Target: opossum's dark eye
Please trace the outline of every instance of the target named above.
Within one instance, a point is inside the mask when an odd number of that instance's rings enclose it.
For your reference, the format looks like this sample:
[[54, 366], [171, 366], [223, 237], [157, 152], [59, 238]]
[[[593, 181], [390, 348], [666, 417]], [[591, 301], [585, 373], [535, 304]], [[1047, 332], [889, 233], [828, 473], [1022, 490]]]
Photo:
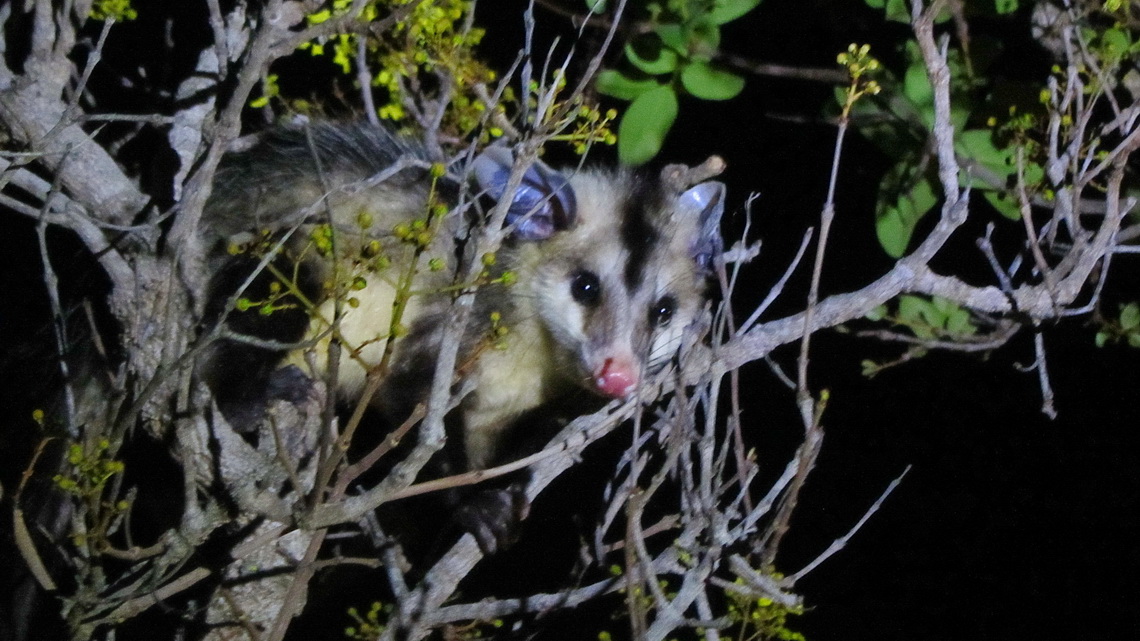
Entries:
[[649, 314], [649, 320], [651, 325], [655, 327], [664, 327], [668, 325], [672, 318], [677, 306], [677, 301], [673, 296], [667, 295], [659, 299], [651, 308]]
[[575, 300], [581, 304], [592, 307], [597, 305], [600, 301], [601, 295], [601, 284], [596, 274], [588, 271], [581, 271], [574, 276], [570, 286], [572, 295]]

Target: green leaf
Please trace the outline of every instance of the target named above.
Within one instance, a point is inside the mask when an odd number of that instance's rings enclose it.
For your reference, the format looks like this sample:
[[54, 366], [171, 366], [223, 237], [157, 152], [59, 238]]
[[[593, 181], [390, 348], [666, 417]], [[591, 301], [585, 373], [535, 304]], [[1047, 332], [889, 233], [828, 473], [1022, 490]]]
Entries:
[[708, 18], [714, 23], [718, 25], [727, 23], [740, 17], [752, 10], [759, 4], [761, 0], [718, 0], [708, 14]]
[[674, 89], [668, 85], [663, 85], [643, 93], [633, 101], [623, 116], [619, 128], [618, 155], [621, 162], [627, 165], [640, 165], [654, 157], [659, 151], [664, 139], [676, 118], [678, 109], [678, 100]]
[[871, 321], [878, 321], [883, 319], [886, 315], [888, 311], [886, 305], [878, 305], [865, 314], [865, 318]]
[[[673, 72], [677, 68], [678, 56], [677, 52], [658, 41], [643, 38], [638, 41], [638, 48], [632, 42], [625, 45], [625, 54], [632, 64], [643, 72], [652, 75], [659, 75]], [[640, 53], [637, 49], [643, 49]]]
[[877, 374], [882, 369], [878, 364], [873, 361], [865, 358], [861, 363], [861, 372], [864, 377], [870, 378]]
[[1131, 38], [1129, 34], [1126, 30], [1119, 28], [1110, 28], [1103, 31], [1101, 35], [1101, 42], [1106, 47], [1106, 51], [1116, 56], [1120, 56], [1129, 50], [1131, 43]]
[[945, 327], [948, 320], [948, 314], [938, 305], [938, 299], [933, 299], [922, 310], [922, 317], [930, 327], [940, 329]]
[[956, 146], [959, 151], [1003, 176], [1008, 176], [1015, 172], [1015, 168], [1009, 161], [1011, 154], [1009, 150], [996, 148], [992, 140], [992, 132], [988, 129], [971, 129], [960, 132], [957, 137]]
[[906, 23], [910, 23], [910, 15], [908, 6], [906, 0], [865, 0], [866, 4], [871, 8], [884, 9], [885, 17], [889, 20]]
[[957, 336], [969, 336], [973, 335], [977, 332], [977, 328], [973, 323], [970, 313], [966, 310], [959, 307], [948, 315], [945, 325], [945, 329], [950, 333]]
[[922, 61], [919, 59], [912, 62], [905, 72], [903, 83], [903, 94], [914, 106], [921, 116], [923, 122], [928, 128], [933, 126], [934, 118], [934, 110], [933, 89]]
[[1128, 335], [1127, 341], [1130, 346], [1136, 348], [1140, 348], [1140, 334], [1136, 333]]
[[693, 22], [688, 27], [687, 48], [680, 50], [686, 53], [687, 57], [708, 62], [718, 53], [721, 37], [720, 26], [707, 19]]
[[615, 70], [604, 70], [596, 76], [596, 87], [599, 92], [622, 100], [630, 101], [635, 99], [643, 93], [659, 86], [658, 82], [652, 79], [633, 79]]
[[1099, 348], [1103, 348], [1107, 342], [1109, 337], [1107, 333], [1103, 331], [1096, 333], [1094, 341], [1095, 345]]
[[726, 100], [737, 96], [742, 90], [744, 86], [744, 79], [740, 76], [730, 72], [718, 70], [705, 63], [695, 61], [684, 66], [680, 76], [683, 87], [691, 94], [696, 97], [708, 100]]
[[1045, 172], [1044, 167], [1037, 163], [1027, 161], [1023, 170], [1023, 174], [1026, 185], [1032, 186], [1041, 184], [1045, 178]]
[[1134, 302], [1126, 305], [1121, 309], [1120, 322], [1122, 329], [1126, 330], [1132, 330], [1140, 327], [1140, 305]]
[[658, 24], [653, 31], [658, 35], [664, 45], [671, 48], [676, 51], [684, 51], [688, 49], [685, 29], [679, 24], [673, 23]]
[[984, 191], [983, 196], [1002, 216], [1012, 220], [1020, 220], [1020, 211], [1019, 204], [1015, 202], [1011, 194], [1005, 192], [989, 191]]
[[587, 8], [591, 13], [598, 14], [603, 13], [606, 9], [608, 0], [585, 0], [585, 4]]
[[1014, 13], [1018, 8], [1018, 0], [995, 0], [995, 10], [1000, 15], [1004, 15]]
[[934, 328], [943, 326], [943, 318], [931, 301], [920, 297], [909, 295], [899, 297], [899, 322], [907, 326], [918, 338], [931, 339], [935, 338]]
[[928, 311], [932, 309], [932, 303], [928, 300], [924, 298], [912, 295], [903, 295], [899, 297], [899, 320], [909, 323], [924, 322], [924, 318]]
[[[970, 129], [958, 132], [955, 144], [956, 153], [961, 157], [970, 160], [966, 163], [968, 170], [959, 175], [960, 184], [981, 190], [983, 194], [1002, 215], [1015, 220], [1019, 218], [1018, 204], [1012, 196], [1003, 192], [995, 183], [1003, 183], [1017, 171], [1011, 159], [1016, 150], [1015, 148], [999, 148], [995, 146], [991, 131], [987, 129]], [[1041, 178], [1035, 180], [1033, 176], [1042, 176], [1039, 165], [1029, 164], [1025, 169], [1027, 184], [1033, 184]], [[978, 171], [969, 171], [970, 166], [978, 168]]]
[[932, 187], [927, 179], [921, 177], [909, 190], [897, 196], [892, 203], [884, 200], [891, 197], [889, 193], [881, 193], [876, 213], [876, 230], [878, 238], [885, 251], [894, 258], [900, 258], [905, 252], [917, 223], [934, 205], [937, 200]]
[[963, 101], [956, 98], [952, 101], [950, 112], [950, 121], [956, 132], [964, 129], [971, 112], [971, 108], [962, 104]]
[[954, 311], [961, 308], [954, 301], [940, 296], [934, 296], [932, 299], [932, 305], [943, 317], [947, 317]]

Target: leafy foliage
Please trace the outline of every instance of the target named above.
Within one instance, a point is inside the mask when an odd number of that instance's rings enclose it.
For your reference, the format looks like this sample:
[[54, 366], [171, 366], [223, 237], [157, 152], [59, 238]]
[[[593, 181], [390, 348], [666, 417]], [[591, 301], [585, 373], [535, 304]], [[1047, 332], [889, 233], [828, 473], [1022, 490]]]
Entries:
[[[960, 178], [960, 184], [978, 192], [1003, 218], [1019, 220], [1025, 208], [1054, 197], [1045, 180], [1046, 156], [1041, 143], [1048, 135], [1041, 112], [1062, 108], [1070, 112], [1062, 121], [1065, 135], [1082, 126], [1070, 117], [1078, 104], [1052, 105], [1049, 91], [1042, 88], [1038, 104], [993, 104], [994, 88], [1012, 82], [997, 75], [984, 75], [984, 58], [960, 46], [951, 50], [950, 67], [952, 78], [951, 120], [955, 131], [955, 148], [967, 170]], [[941, 199], [931, 164], [929, 138], [934, 116], [933, 94], [916, 43], [911, 39], [904, 47], [906, 66], [900, 76], [885, 70], [882, 79], [884, 92], [878, 99], [861, 102], [853, 111], [853, 123], [862, 134], [896, 162], [881, 184], [876, 211], [876, 231], [881, 245], [891, 257], [901, 257], [909, 246], [916, 226]], [[1082, 83], [1091, 99], [1113, 91], [1137, 73], [1128, 62], [1140, 51], [1135, 34], [1124, 20], [1108, 26], [1090, 21], [1081, 26], [1080, 37], [1098, 61], [1098, 69], [1084, 69]], [[901, 0], [865, 0], [869, 6], [882, 9], [890, 20], [909, 21], [908, 3]], [[1018, 10], [1016, 0], [995, 0], [991, 10], [1000, 18]], [[1063, 90], [1068, 81], [1061, 67], [1054, 67], [1052, 81]], [[836, 101], [844, 105], [845, 95], [837, 89]], [[996, 111], [1007, 113], [1004, 118], [983, 115]], [[944, 12], [939, 18], [946, 21], [951, 16]]]
[[[340, 33], [330, 38], [319, 38], [302, 44], [300, 48], [315, 56], [327, 57], [346, 76], [358, 71], [358, 58], [377, 71], [371, 79], [372, 86], [385, 89], [387, 99], [378, 106], [376, 114], [382, 119], [398, 123], [405, 123], [409, 117], [408, 108], [427, 96], [447, 96], [443, 129], [457, 136], [467, 135], [478, 127], [488, 106], [474, 91], [474, 87], [495, 80], [495, 73], [476, 57], [474, 50], [484, 36], [484, 29], [464, 26], [463, 21], [472, 8], [470, 0], [441, 0], [437, 2], [421, 2], [414, 0], [373, 0], [365, 4], [357, 19], [364, 24], [379, 24], [384, 20], [391, 20], [392, 26], [378, 33], [364, 30]], [[316, 25], [345, 14], [354, 8], [352, 0], [334, 0], [330, 6], [307, 16], [307, 24]], [[433, 87], [427, 81], [427, 75], [444, 81]]]
[[136, 19], [138, 16], [137, 10], [132, 7], [130, 0], [96, 0], [93, 4], [91, 9], [90, 18], [97, 20], [108, 20], [123, 21]]
[[[748, 596], [727, 589], [725, 593], [728, 598], [727, 614], [736, 629], [733, 638], [749, 641], [805, 641], [805, 636], [801, 633], [789, 628], [789, 617], [803, 615], [803, 607], [791, 607], [775, 602], [772, 598]], [[738, 579], [737, 584], [744, 583]]]
[[650, 29], [624, 46], [625, 59], [631, 69], [627, 71], [605, 70], [597, 77], [597, 88], [601, 93], [632, 102], [621, 120], [618, 133], [618, 155], [623, 164], [636, 165], [645, 163], [657, 154], [676, 119], [679, 107], [678, 95], [682, 93], [704, 100], [726, 100], [736, 97], [744, 88], [744, 77], [717, 67], [712, 61], [720, 46], [720, 26], [742, 16], [757, 6], [761, 0], [668, 0], [663, 3], [651, 2], [646, 7]]
[[1114, 320], [1104, 321], [1101, 328], [1095, 335], [1095, 344], [1099, 347], [1122, 341], [1134, 348], [1140, 348], [1140, 303], [1132, 302], [1121, 306], [1118, 318]]

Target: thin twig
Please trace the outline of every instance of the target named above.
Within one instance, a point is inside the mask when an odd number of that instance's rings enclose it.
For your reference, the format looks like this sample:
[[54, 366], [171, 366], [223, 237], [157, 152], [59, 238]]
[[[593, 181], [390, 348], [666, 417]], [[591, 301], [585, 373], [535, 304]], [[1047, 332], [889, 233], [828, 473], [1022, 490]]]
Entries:
[[899, 477], [895, 478], [852, 528], [844, 535], [835, 541], [822, 553], [798, 571], [781, 582], [786, 585], [793, 585], [827, 559], [844, 548], [854, 535], [870, 518], [881, 506], [910, 470], [912, 466], [908, 465]]

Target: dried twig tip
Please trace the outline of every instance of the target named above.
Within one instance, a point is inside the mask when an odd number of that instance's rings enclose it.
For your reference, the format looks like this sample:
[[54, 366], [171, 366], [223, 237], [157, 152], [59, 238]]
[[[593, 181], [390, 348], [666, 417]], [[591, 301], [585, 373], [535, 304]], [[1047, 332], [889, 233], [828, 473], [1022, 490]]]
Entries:
[[662, 183], [666, 186], [678, 192], [705, 181], [722, 173], [726, 168], [726, 162], [719, 156], [713, 155], [699, 165], [692, 167], [681, 164], [674, 164], [666, 165], [662, 170], [660, 175]]

